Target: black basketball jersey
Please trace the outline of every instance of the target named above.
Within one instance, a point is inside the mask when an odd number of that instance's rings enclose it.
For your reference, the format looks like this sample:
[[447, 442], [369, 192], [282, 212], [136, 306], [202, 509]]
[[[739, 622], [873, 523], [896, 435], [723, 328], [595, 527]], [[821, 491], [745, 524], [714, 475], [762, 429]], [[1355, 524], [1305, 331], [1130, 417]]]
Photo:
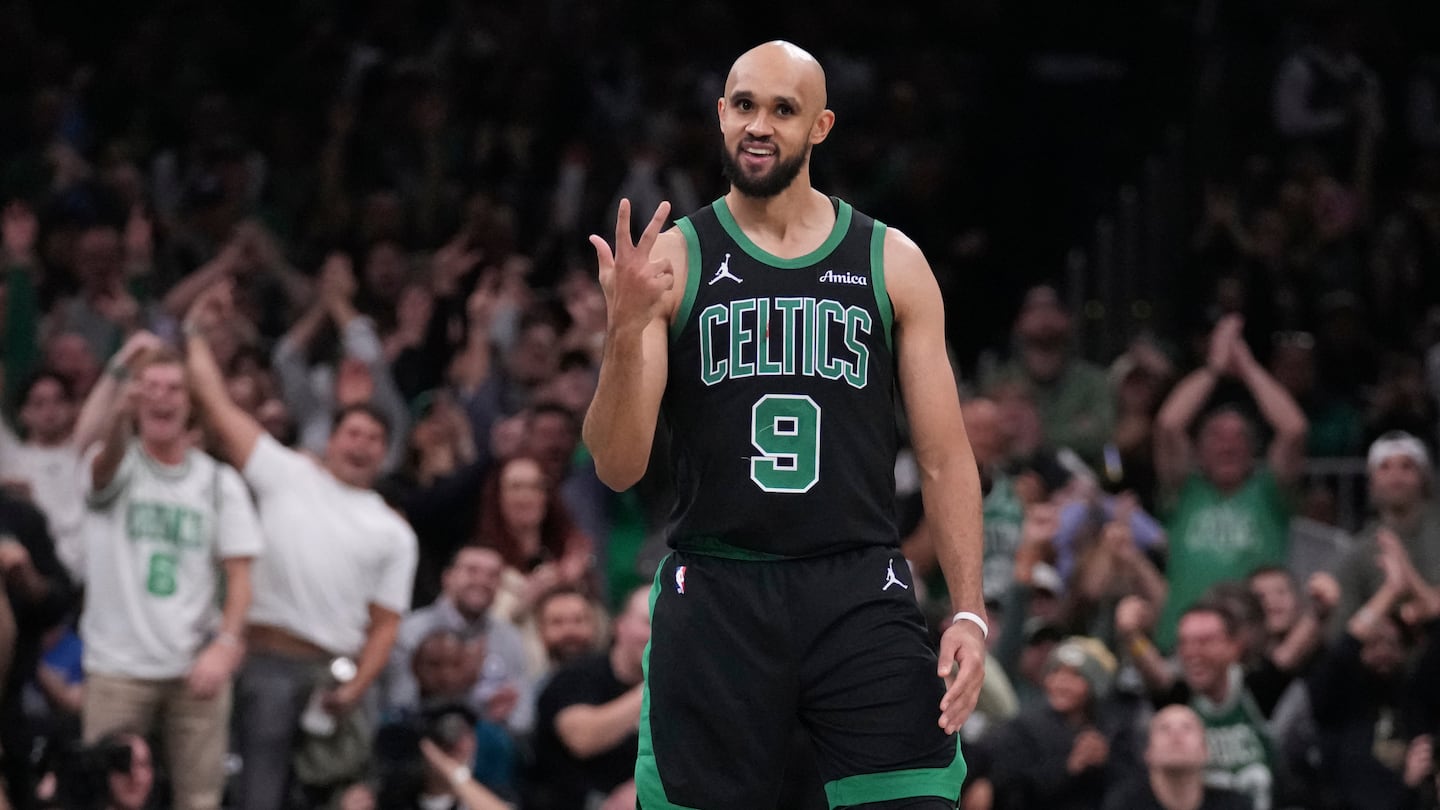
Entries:
[[742, 232], [722, 198], [676, 223], [687, 242], [688, 271], [684, 297], [671, 328], [667, 384], [661, 411], [670, 433], [670, 457], [677, 495], [670, 536], [672, 547], [697, 551], [727, 549], [788, 557], [810, 556], [862, 545], [896, 544], [894, 464], [897, 448], [891, 302], [884, 284], [883, 257], [885, 226], [835, 198], [836, 222], [826, 242], [806, 256], [785, 260], [761, 250]]

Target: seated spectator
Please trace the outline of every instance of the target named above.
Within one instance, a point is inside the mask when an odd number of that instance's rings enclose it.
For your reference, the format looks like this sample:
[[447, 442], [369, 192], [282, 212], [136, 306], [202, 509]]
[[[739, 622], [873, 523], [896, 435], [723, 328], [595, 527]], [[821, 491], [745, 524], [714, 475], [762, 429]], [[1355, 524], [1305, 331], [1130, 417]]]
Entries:
[[650, 638], [648, 588], [634, 590], [615, 622], [614, 639], [608, 653], [581, 658], [558, 670], [538, 699], [534, 745], [534, 778], [530, 780], [525, 806], [537, 810], [570, 810], [600, 799], [615, 807], [635, 806], [634, 767], [638, 753], [640, 712], [643, 692], [643, 657]]
[[1314, 337], [1306, 332], [1281, 332], [1274, 336], [1269, 367], [1274, 377], [1298, 403], [1305, 414], [1309, 428], [1305, 453], [1311, 457], [1332, 457], [1353, 455], [1363, 448], [1363, 428], [1361, 414], [1347, 399], [1321, 387], [1318, 376]]
[[[1270, 671], [1273, 682], [1270, 686], [1255, 689], [1273, 694], [1273, 699], [1261, 699], [1262, 708], [1269, 717], [1275, 704], [1293, 679], [1306, 671], [1321, 648], [1323, 623], [1332, 605], [1321, 599], [1314, 599], [1306, 606], [1293, 576], [1288, 570], [1277, 566], [1268, 566], [1253, 571], [1245, 582], [1262, 612], [1263, 637], [1257, 640], [1255, 656]], [[1309, 591], [1314, 592], [1318, 585], [1312, 581]]]
[[1153, 338], [1141, 337], [1132, 341], [1126, 351], [1112, 363], [1108, 373], [1109, 384], [1115, 395], [1116, 407], [1115, 427], [1104, 449], [1100, 467], [1107, 491], [1134, 491], [1145, 510], [1155, 510], [1154, 419], [1174, 378], [1172, 363], [1155, 344]]
[[419, 773], [408, 771], [395, 775], [382, 786], [377, 804], [383, 808], [399, 810], [513, 810], [512, 806], [475, 779], [472, 772], [477, 758], [475, 715], [463, 705], [454, 704], [429, 710], [422, 716], [423, 730], [412, 741], [424, 766]]
[[[411, 664], [422, 640], [441, 630], [453, 632], [467, 643], [478, 642], [483, 649], [483, 665], [470, 693], [463, 696], [475, 711], [485, 713], [487, 705], [507, 704], [511, 706], [530, 680], [523, 638], [513, 625], [492, 615], [491, 610], [501, 578], [502, 561], [496, 550], [475, 546], [463, 546], [443, 573], [443, 594], [431, 605], [411, 612], [402, 620], [386, 675], [387, 684], [385, 704], [388, 711], [415, 708], [420, 697]], [[505, 717], [493, 718], [505, 723]]]
[[569, 663], [597, 651], [600, 637], [600, 609], [584, 592], [572, 587], [560, 586], [544, 593], [537, 602], [535, 610], [535, 628], [545, 652], [545, 666], [526, 686], [510, 719], [509, 727], [517, 733], [527, 734], [533, 730], [534, 714], [538, 697], [556, 671]]
[[[1168, 583], [1147, 552], [1163, 552], [1163, 532], [1150, 536], [1148, 548], [1134, 535], [1136, 504], [1132, 498], [1117, 507], [1113, 518], [1104, 518], [1103, 507], [1097, 508], [1089, 521], [1088, 537], [1078, 542], [1071, 552], [1079, 558], [1071, 580], [1071, 592], [1066, 605], [1066, 622], [1073, 628], [1105, 638], [1114, 637], [1110, 621], [1119, 600], [1135, 593], [1155, 604], [1164, 603]], [[1159, 530], [1148, 517], [1139, 525], [1151, 530]]]
[[[516, 744], [503, 727], [505, 717], [486, 706], [476, 707], [472, 699], [486, 653], [483, 639], [467, 641], [450, 629], [437, 629], [428, 634], [416, 647], [410, 663], [418, 696], [415, 704], [393, 710], [376, 735], [376, 751], [381, 769], [387, 776], [416, 770], [417, 761], [415, 747], [420, 737], [415, 732], [416, 725], [425, 723], [439, 712], [463, 712], [469, 721], [479, 756], [473, 757], [472, 770], [474, 777], [488, 789], [503, 797], [515, 797]], [[513, 700], [504, 707], [506, 714]]]
[[975, 774], [993, 783], [994, 808], [1094, 808], [1100, 803], [1108, 788], [1130, 779], [1139, 762], [1128, 712], [1108, 700], [1116, 663], [1114, 658], [1097, 639], [1072, 636], [1055, 647], [1046, 661], [1044, 680], [1045, 703], [1023, 710], [1015, 719], [993, 730], [967, 754]]
[[[1240, 335], [1243, 323], [1237, 316], [1225, 316], [1212, 332], [1207, 363], [1178, 382], [1157, 417], [1156, 462], [1170, 543], [1167, 572], [1170, 588], [1155, 639], [1164, 650], [1173, 646], [1177, 617], [1216, 581], [1242, 579], [1258, 566], [1282, 564], [1286, 556], [1289, 496], [1301, 472], [1306, 428], [1305, 417], [1293, 400], [1253, 357]], [[1247, 387], [1275, 434], [1262, 465], [1254, 463], [1257, 444], [1250, 421], [1230, 406], [1216, 410], [1202, 419], [1197, 440], [1192, 443], [1187, 431], [1222, 376], [1235, 375]]]
[[22, 700], [23, 688], [36, 672], [43, 638], [62, 621], [76, 599], [74, 586], [56, 554], [42, 514], [31, 504], [0, 489], [0, 776], [6, 790], [0, 790], [0, 799], [7, 790], [15, 807], [28, 808], [29, 796], [34, 787], [32, 770], [27, 757], [32, 749], [36, 731], [23, 713]]
[[539, 460], [519, 455], [500, 464], [488, 479], [481, 494], [479, 524], [474, 542], [497, 549], [504, 561], [505, 569], [496, 608], [500, 615], [512, 621], [523, 622], [528, 620], [536, 600], [546, 591], [559, 585], [586, 586], [593, 567], [592, 540], [575, 527]]
[[1074, 353], [1072, 320], [1054, 287], [1043, 285], [1029, 289], [1014, 323], [1016, 359], [997, 374], [998, 378], [1024, 380], [1034, 397], [1046, 440], [1058, 447], [1069, 447], [1091, 465], [1100, 464], [1103, 445], [1109, 437], [1114, 423], [1114, 401], [1105, 372], [1080, 358]]
[[1269, 810], [1276, 792], [1273, 747], [1266, 728], [1265, 719], [1246, 684], [1241, 662], [1246, 650], [1238, 620], [1218, 602], [1200, 602], [1190, 607], [1180, 618], [1178, 653], [1180, 673], [1178, 678], [1143, 634], [1145, 603], [1134, 596], [1117, 606], [1116, 627], [1123, 644], [1128, 648], [1157, 708], [1182, 703], [1195, 710], [1204, 723], [1209, 757], [1206, 766], [1206, 785], [1234, 789], [1250, 797], [1256, 810]]
[[1144, 755], [1145, 777], [1108, 792], [1103, 806], [1104, 810], [1252, 810], [1253, 802], [1242, 794], [1207, 785], [1204, 772], [1210, 759], [1204, 725], [1194, 710], [1182, 705], [1171, 705], [1159, 710], [1151, 719]]
[[128, 732], [115, 732], [97, 740], [94, 744], [75, 755], [61, 768], [57, 778], [59, 805], [67, 810], [141, 810], [149, 806], [155, 783], [155, 769], [151, 748], [143, 736]]
[[1056, 570], [1066, 581], [1073, 577], [1080, 554], [1081, 539], [1088, 533], [1093, 541], [1110, 522], [1118, 520], [1128, 525], [1128, 535], [1133, 547], [1156, 561], [1163, 561], [1167, 539], [1163, 527], [1139, 505], [1134, 495], [1098, 495], [1091, 499], [1077, 499], [1061, 505], [1055, 542]]
[[[1307, 676], [1312, 709], [1320, 735], [1322, 792], [1340, 798], [1335, 806], [1349, 810], [1403, 807], [1411, 787], [1405, 773], [1410, 739], [1432, 729], [1411, 707], [1406, 661], [1414, 647], [1415, 629], [1400, 619], [1401, 600], [1410, 600], [1415, 609], [1408, 613], [1414, 623], [1427, 623], [1440, 614], [1440, 594], [1421, 582], [1396, 536], [1380, 532], [1380, 564], [1385, 577], [1371, 598], [1347, 621], [1345, 633]], [[1434, 683], [1415, 684], [1421, 690], [1433, 690]]]
[[1440, 584], [1440, 509], [1432, 502], [1433, 470], [1430, 456], [1423, 443], [1410, 434], [1394, 433], [1382, 436], [1371, 445], [1367, 455], [1370, 502], [1377, 515], [1358, 534], [1354, 545], [1335, 572], [1341, 588], [1340, 604], [1331, 619], [1330, 635], [1338, 635], [1357, 609], [1375, 594], [1383, 581], [1383, 572], [1376, 562], [1380, 554], [1379, 534], [1387, 530], [1399, 538], [1420, 576], [1427, 582]]

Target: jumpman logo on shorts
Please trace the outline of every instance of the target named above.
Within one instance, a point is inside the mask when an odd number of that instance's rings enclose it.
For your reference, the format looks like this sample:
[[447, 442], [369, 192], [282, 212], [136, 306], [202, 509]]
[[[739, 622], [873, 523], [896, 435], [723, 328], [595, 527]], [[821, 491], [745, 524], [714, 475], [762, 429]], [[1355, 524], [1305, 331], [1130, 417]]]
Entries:
[[725, 257], [714, 276], [707, 284], [713, 285], [719, 281], [727, 278], [738, 283], [743, 283], [742, 279], [732, 273], [729, 269], [728, 264], [731, 254], [727, 253]]
[[882, 587], [882, 591], [887, 590], [893, 585], [897, 585], [904, 589], [908, 590], [908, 586], [896, 577], [893, 567], [893, 558], [892, 558], [887, 569], [887, 577], [885, 585]]

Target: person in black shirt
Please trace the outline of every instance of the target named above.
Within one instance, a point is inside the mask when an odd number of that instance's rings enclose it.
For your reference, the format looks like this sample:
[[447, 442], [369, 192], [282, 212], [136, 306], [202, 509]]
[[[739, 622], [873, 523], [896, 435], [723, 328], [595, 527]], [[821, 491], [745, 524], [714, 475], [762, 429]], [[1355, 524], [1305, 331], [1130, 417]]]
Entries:
[[607, 654], [581, 657], [557, 671], [538, 699], [534, 747], [535, 774], [525, 806], [537, 810], [569, 810], [587, 806], [587, 800], [603, 796], [607, 807], [635, 807], [633, 774], [639, 745], [638, 728], [641, 709], [642, 660], [650, 634], [647, 588], [633, 591], [615, 622], [613, 644]]
[[32, 735], [21, 709], [22, 687], [35, 673], [43, 634], [61, 621], [74, 602], [74, 587], [58, 558], [43, 515], [31, 504], [0, 489], [0, 600], [13, 616], [14, 632], [13, 648], [0, 639], [0, 770], [17, 810], [32, 806], [32, 770], [26, 758], [32, 747]]
[[1204, 781], [1204, 773], [1209, 757], [1204, 726], [1199, 716], [1191, 708], [1176, 704], [1161, 709], [1152, 717], [1144, 758], [1147, 768], [1146, 778], [1135, 781], [1107, 794], [1103, 810], [1252, 810], [1250, 799], [1231, 791], [1207, 787]]

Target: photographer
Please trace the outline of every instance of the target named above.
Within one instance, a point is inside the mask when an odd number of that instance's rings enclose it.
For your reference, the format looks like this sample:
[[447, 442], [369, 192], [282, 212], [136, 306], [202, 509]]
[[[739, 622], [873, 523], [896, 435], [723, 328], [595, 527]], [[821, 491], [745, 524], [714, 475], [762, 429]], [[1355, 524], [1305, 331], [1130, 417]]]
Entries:
[[140, 810], [148, 805], [154, 781], [154, 768], [150, 747], [142, 736], [128, 732], [114, 732], [103, 737], [94, 744], [77, 752], [61, 766], [58, 783], [59, 793], [54, 806], [68, 810]]
[[475, 728], [479, 718], [463, 703], [453, 703], [423, 711], [417, 744], [423, 763], [421, 767], [400, 769], [388, 775], [382, 788], [378, 806], [387, 808], [423, 810], [512, 810], [512, 806], [474, 779], [473, 769], [477, 748]]

